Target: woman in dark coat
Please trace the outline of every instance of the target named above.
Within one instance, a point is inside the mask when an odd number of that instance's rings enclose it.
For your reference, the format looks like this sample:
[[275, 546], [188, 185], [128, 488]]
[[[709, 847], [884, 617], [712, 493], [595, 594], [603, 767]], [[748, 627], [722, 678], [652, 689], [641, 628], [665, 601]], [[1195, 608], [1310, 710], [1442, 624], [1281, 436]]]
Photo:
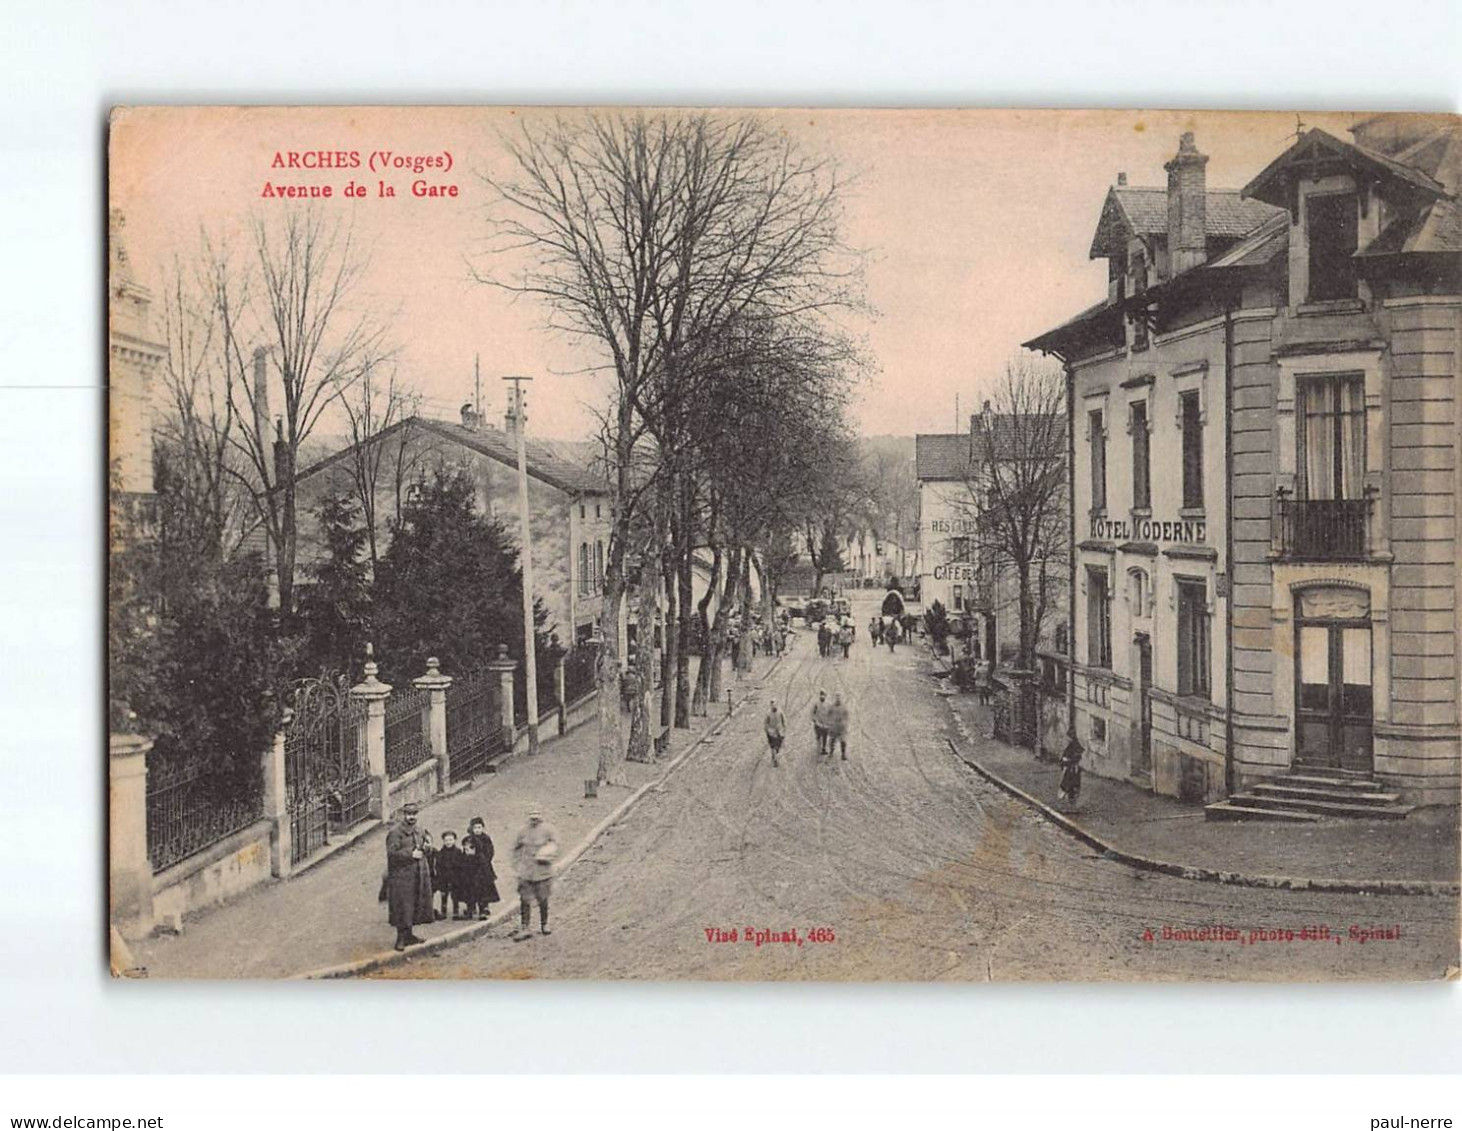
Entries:
[[390, 831], [387, 838], [387, 893], [390, 924], [398, 930], [395, 949], [399, 951], [423, 941], [412, 932], [414, 925], [433, 922], [432, 881], [426, 851], [427, 835], [417, 827], [418, 812], [416, 804], [408, 804], [403, 811], [401, 819]]
[[494, 846], [491, 838], [487, 835], [483, 818], [474, 817], [469, 826], [469, 831], [463, 842], [464, 852], [461, 864], [467, 895], [469, 918], [474, 914], [480, 919], [488, 918], [490, 904], [500, 901], [501, 897], [495, 882], [497, 875], [493, 864]]

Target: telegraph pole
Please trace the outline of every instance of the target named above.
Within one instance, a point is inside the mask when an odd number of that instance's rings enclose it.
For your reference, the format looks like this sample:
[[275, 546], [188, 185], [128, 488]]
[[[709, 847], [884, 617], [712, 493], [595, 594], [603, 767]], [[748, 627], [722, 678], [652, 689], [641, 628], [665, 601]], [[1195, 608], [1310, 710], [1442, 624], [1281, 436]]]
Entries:
[[512, 392], [518, 467], [518, 494], [520, 515], [522, 595], [524, 631], [524, 660], [530, 755], [539, 751], [536, 655], [533, 603], [533, 576], [525, 430], [526, 420], [525, 416], [522, 383], [532, 378], [507, 375], [503, 380], [512, 383]]

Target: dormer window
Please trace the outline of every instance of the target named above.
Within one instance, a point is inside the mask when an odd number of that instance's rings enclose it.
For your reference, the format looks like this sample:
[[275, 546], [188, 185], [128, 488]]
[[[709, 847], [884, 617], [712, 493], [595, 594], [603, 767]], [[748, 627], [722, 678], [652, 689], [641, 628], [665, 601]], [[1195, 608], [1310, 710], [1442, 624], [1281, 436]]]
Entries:
[[1357, 199], [1354, 193], [1309, 194], [1305, 199], [1305, 213], [1308, 250], [1308, 299], [1315, 303], [1356, 297], [1356, 277], [1353, 258], [1358, 243], [1358, 220]]

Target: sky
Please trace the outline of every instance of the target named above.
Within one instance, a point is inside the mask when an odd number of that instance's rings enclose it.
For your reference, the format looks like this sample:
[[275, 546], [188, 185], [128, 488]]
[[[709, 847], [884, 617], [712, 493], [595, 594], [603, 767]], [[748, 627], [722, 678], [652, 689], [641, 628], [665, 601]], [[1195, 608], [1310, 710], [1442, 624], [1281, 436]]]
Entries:
[[[833, 158], [849, 180], [843, 222], [843, 239], [864, 256], [869, 314], [847, 324], [863, 340], [874, 365], [856, 393], [855, 423], [865, 435], [950, 431], [981, 402], [1022, 343], [1103, 297], [1106, 264], [1087, 255], [1105, 193], [1123, 171], [1132, 185], [1161, 186], [1181, 133], [1191, 129], [1208, 162], [1209, 188], [1240, 188], [1294, 139], [1296, 114], [1157, 111], [753, 110], [809, 153]], [[370, 258], [357, 301], [390, 318], [400, 374], [423, 395], [426, 413], [451, 418], [473, 394], [474, 357], [481, 357], [484, 408], [499, 421], [505, 401], [504, 374], [530, 375], [529, 431], [557, 439], [583, 438], [595, 429], [595, 408], [608, 397], [604, 379], [588, 371], [601, 360], [583, 343], [549, 330], [544, 306], [475, 281], [471, 267], [487, 268], [486, 215], [493, 193], [481, 178], [510, 171], [502, 141], [525, 121], [576, 111], [492, 108], [173, 108], [122, 110], [113, 121], [109, 162], [110, 204], [125, 214], [123, 237], [138, 281], [159, 290], [166, 266], [197, 256], [201, 232], [245, 246], [251, 215], [292, 207], [290, 201], [263, 198], [264, 184], [331, 185], [335, 195], [319, 205], [339, 214]], [[358, 151], [361, 169], [299, 170], [272, 167], [277, 152]], [[376, 173], [364, 166], [372, 152], [450, 156], [452, 168]], [[1306, 113], [1302, 121], [1344, 137], [1356, 114]], [[409, 187], [416, 180], [457, 187], [457, 197], [416, 198]], [[364, 199], [347, 198], [342, 190], [352, 179], [368, 188]], [[376, 181], [392, 183], [396, 198], [377, 197]]]

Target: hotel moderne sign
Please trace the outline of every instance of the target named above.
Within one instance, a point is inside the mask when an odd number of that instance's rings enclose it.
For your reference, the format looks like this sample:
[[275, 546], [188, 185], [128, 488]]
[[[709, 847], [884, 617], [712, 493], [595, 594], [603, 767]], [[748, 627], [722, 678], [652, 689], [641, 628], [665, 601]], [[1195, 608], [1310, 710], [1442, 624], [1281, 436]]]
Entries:
[[1090, 520], [1090, 537], [1105, 541], [1203, 544], [1207, 542], [1206, 521], [1199, 519], [1161, 520], [1144, 517], [1127, 520], [1092, 516]]

